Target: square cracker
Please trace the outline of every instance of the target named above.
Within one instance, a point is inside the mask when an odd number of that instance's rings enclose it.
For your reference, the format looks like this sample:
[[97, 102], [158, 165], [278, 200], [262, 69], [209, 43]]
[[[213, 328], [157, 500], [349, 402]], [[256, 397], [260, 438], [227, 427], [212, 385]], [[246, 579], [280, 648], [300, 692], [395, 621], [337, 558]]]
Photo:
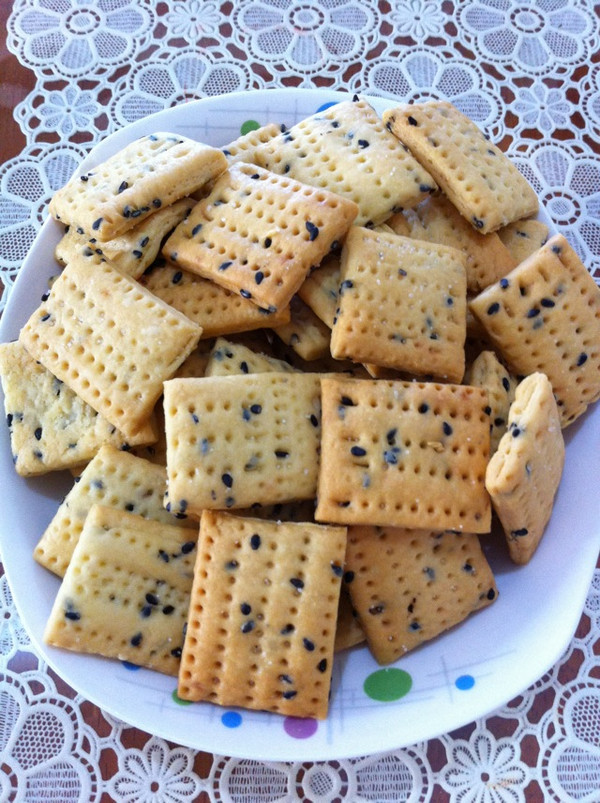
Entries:
[[331, 352], [332, 356], [425, 376], [458, 382], [462, 380], [465, 364], [464, 347], [466, 335], [466, 288], [465, 255], [457, 249], [354, 226], [346, 238], [342, 252], [338, 309], [331, 337]]
[[288, 324], [272, 328], [276, 335], [297, 354], [304, 360], [310, 361], [330, 356], [330, 342], [331, 330], [297, 294], [290, 300], [290, 310], [291, 318]]
[[263, 373], [173, 380], [164, 383], [165, 426], [167, 442], [168, 504], [172, 511], [199, 513], [204, 509], [248, 507], [257, 502], [264, 505], [315, 498], [316, 491], [320, 440], [320, 387], [318, 374], [290, 373]]
[[154, 421], [150, 421], [129, 440], [100, 414], [87, 404], [66, 385], [30, 356], [20, 342], [0, 344], [0, 369], [6, 418], [9, 430], [13, 460], [17, 473], [23, 476], [32, 476], [77, 467], [91, 460], [105, 442], [118, 447], [137, 446], [156, 442], [157, 434]]
[[205, 511], [202, 516], [188, 624], [179, 675], [178, 694], [183, 700], [206, 700], [221, 705], [273, 711], [289, 716], [325, 718], [328, 708], [337, 613], [347, 529], [306, 523], [274, 522], [235, 516], [216, 511]]
[[473, 612], [489, 605], [497, 598], [496, 581], [475, 534], [367, 526], [349, 526], [345, 569], [346, 587], [373, 656], [381, 664], [389, 664], [416, 647], [461, 622]]
[[356, 97], [354, 101], [344, 101], [302, 120], [255, 151], [256, 162], [274, 172], [285, 174], [312, 186], [326, 188], [352, 200], [358, 205], [357, 225], [381, 223], [401, 207], [412, 206], [436, 188], [435, 182], [425, 168], [404, 149], [382, 123], [376, 112], [366, 100]]
[[408, 235], [416, 239], [448, 245], [463, 251], [466, 257], [467, 291], [471, 294], [476, 294], [506, 274], [516, 266], [517, 262], [501, 240], [498, 233], [481, 234], [465, 219], [444, 195], [439, 194], [427, 198], [416, 207], [393, 216], [388, 222], [391, 228], [399, 234], [404, 234], [406, 225], [410, 228]]
[[338, 302], [338, 293], [340, 281], [340, 259], [338, 255], [332, 254], [327, 256], [319, 266], [310, 272], [298, 291], [298, 295], [327, 326], [332, 329]]
[[185, 515], [175, 516], [164, 509], [164, 496], [166, 489], [166, 468], [109, 445], [104, 445], [87, 465], [59, 507], [35, 548], [34, 557], [36, 561], [59, 576], [64, 575], [82, 530], [89, 510], [95, 503], [132, 513], [173, 526], [191, 526]]
[[215, 343], [210, 355], [204, 376], [222, 376], [240, 374], [250, 374], [270, 372], [288, 372], [295, 373], [299, 371], [285, 361], [271, 356], [256, 352], [241, 343], [237, 343], [219, 337]]
[[382, 118], [386, 125], [426, 168], [449, 199], [464, 217], [481, 233], [485, 234], [496, 230], [515, 220], [536, 214], [539, 207], [537, 195], [513, 162], [495, 145], [488, 140], [478, 126], [449, 102], [434, 100], [419, 104], [404, 104], [384, 112]]
[[483, 389], [459, 385], [379, 380], [322, 378], [322, 443], [315, 520], [324, 522], [457, 530], [482, 533], [490, 530], [492, 507], [483, 481], [489, 453], [489, 423], [487, 394]]
[[573, 249], [562, 235], [554, 235], [548, 242], [505, 277], [485, 290], [470, 302], [470, 309], [484, 328], [487, 337], [516, 376], [526, 376], [535, 372], [545, 373], [550, 380], [558, 405], [563, 428], [583, 414], [588, 405], [600, 398], [600, 289]]
[[312, 266], [319, 263], [335, 243], [341, 241], [356, 216], [357, 206], [353, 202], [326, 190], [308, 186], [285, 176], [280, 176], [256, 166], [239, 162], [231, 166], [216, 182], [210, 194], [196, 205], [187, 219], [179, 225], [165, 243], [163, 255], [181, 267], [212, 280], [252, 301], [264, 309], [276, 310], [287, 306]]
[[282, 132], [286, 130], [285, 126], [274, 123], [268, 123], [239, 137], [222, 147], [223, 152], [227, 158], [228, 163], [231, 164], [238, 161], [242, 161], [246, 163], [255, 164], [255, 154], [256, 148], [275, 137]]
[[44, 641], [52, 646], [124, 660], [172, 675], [178, 672], [183, 641], [183, 632], [188, 611], [198, 530], [174, 527], [100, 505], [94, 505], [90, 511], [53, 606], [44, 633]]
[[289, 323], [290, 312], [288, 307], [273, 311], [262, 309], [252, 302], [208, 279], [203, 278], [172, 263], [161, 261], [157, 261], [153, 267], [140, 279], [140, 283], [156, 296], [185, 315], [202, 327], [202, 339], [210, 338]]
[[549, 230], [547, 225], [541, 221], [534, 219], [527, 219], [514, 222], [499, 230], [498, 235], [501, 240], [511, 253], [516, 264], [518, 264], [523, 261], [546, 243], [549, 236]]
[[517, 387], [514, 401], [510, 408], [508, 428], [486, 469], [486, 488], [490, 494], [493, 506], [505, 532], [510, 556], [516, 564], [527, 564], [538, 546], [551, 515], [554, 499], [561, 479], [565, 456], [565, 448], [557, 407], [548, 377], [541, 373], [534, 373], [524, 379]]
[[77, 260], [68, 265], [54, 283], [48, 297], [34, 312], [20, 332], [19, 340], [31, 355], [128, 437], [133, 436], [146, 423], [161, 392], [163, 381], [171, 376], [196, 345], [202, 332], [199, 326], [143, 288], [134, 280], [105, 263], [93, 265]]
[[465, 376], [464, 384], [482, 387], [487, 391], [489, 402], [490, 432], [490, 455], [495, 452], [502, 436], [507, 429], [509, 408], [513, 401], [518, 381], [502, 364], [493, 351], [485, 350], [478, 355], [469, 367]]
[[101, 164], [84, 173], [73, 176], [65, 186], [54, 194], [49, 206], [50, 214], [57, 219], [78, 229], [87, 236], [102, 241], [110, 240], [128, 230], [159, 209], [169, 205], [197, 190], [222, 172], [227, 166], [227, 159], [220, 150], [181, 136], [169, 133], [159, 132], [141, 138], [131, 143]]
[[196, 202], [189, 198], [184, 198], [160, 209], [126, 232], [99, 245], [95, 238], [89, 239], [71, 227], [54, 249], [57, 260], [64, 265], [80, 254], [89, 255], [92, 251], [104, 257], [114, 266], [124, 273], [138, 279], [154, 261], [158, 254], [164, 238], [184, 219]]

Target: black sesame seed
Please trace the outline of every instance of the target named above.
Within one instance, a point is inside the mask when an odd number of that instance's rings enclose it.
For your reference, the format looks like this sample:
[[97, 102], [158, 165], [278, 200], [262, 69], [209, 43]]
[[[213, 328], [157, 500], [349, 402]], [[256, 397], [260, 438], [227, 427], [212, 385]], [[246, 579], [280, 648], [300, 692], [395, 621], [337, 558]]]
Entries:
[[100, 227], [102, 223], [103, 218], [101, 217], [97, 219], [92, 223], [92, 229], [97, 231]]
[[292, 623], [288, 623], [281, 629], [280, 633], [283, 635], [287, 635], [292, 633], [295, 631], [295, 627]]
[[48, 312], [47, 314], [43, 315], [40, 320], [43, 322], [47, 321], [51, 316]]
[[395, 440], [397, 433], [397, 428], [393, 428], [388, 431], [386, 435], [386, 438], [388, 445], [393, 445], [395, 444]]
[[510, 283], [509, 280], [506, 278], [502, 278], [499, 283], [501, 288], [504, 289], [508, 288]]
[[156, 605], [160, 602], [159, 601], [158, 597], [154, 594], [150, 592], [148, 592], [145, 596], [146, 602], [151, 605]]
[[355, 574], [353, 571], [349, 570], [344, 573], [343, 579], [345, 583], [350, 583], [354, 580]]
[[252, 405], [251, 404], [250, 410], [253, 414], [257, 415], [261, 413], [262, 411], [262, 405], [256, 403]]
[[540, 304], [541, 302], [541, 306], [548, 308], [551, 308], [555, 306], [555, 303], [552, 299], [548, 298], [542, 298]]
[[350, 397], [346, 396], [342, 396], [340, 400], [340, 403], [345, 406], [355, 406], [354, 402]]
[[383, 604], [379, 604], [377, 605], [371, 606], [368, 610], [369, 614], [374, 615], [378, 615], [382, 613], [383, 613], [384, 609], [385, 609]]
[[239, 564], [237, 560], [233, 559], [232, 559], [225, 564], [225, 568], [228, 570], [233, 570], [238, 568]]
[[252, 620], [248, 620], [250, 621], [244, 622], [241, 626], [241, 631], [245, 634], [251, 632], [254, 628], [256, 623]]
[[282, 459], [288, 457], [289, 455], [289, 451], [283, 450], [275, 450], [275, 456]]
[[243, 298], [247, 299], [251, 299], [252, 297], [252, 293], [245, 289], [240, 289], [240, 294]]
[[175, 611], [175, 607], [173, 605], [169, 604], [164, 606], [163, 605], [162, 612], [164, 615], [170, 615]]
[[261, 539], [260, 535], [255, 533], [251, 536], [250, 541], [251, 548], [254, 550], [258, 550], [260, 548], [261, 544]]
[[277, 678], [283, 683], [289, 684], [289, 685], [293, 684], [293, 680], [291, 676], [287, 674], [280, 674]]
[[254, 274], [254, 278], [255, 282], [257, 285], [261, 284], [264, 278], [264, 274], [263, 272], [259, 270]]
[[182, 654], [182, 649], [179, 647], [175, 648], [173, 648], [170, 652], [171, 655], [176, 658], [180, 658]]
[[194, 541], [187, 541], [189, 542], [185, 542], [181, 547], [181, 550], [182, 554], [188, 554], [193, 551], [196, 545]]
[[421, 625], [416, 621], [414, 621], [410, 623], [409, 628], [412, 632], [417, 631], [421, 629]]
[[233, 479], [231, 475], [227, 473], [223, 473], [221, 477], [223, 483], [227, 488], [231, 488], [233, 484]]
[[302, 579], [298, 578], [290, 578], [290, 582], [294, 588], [295, 588], [300, 591], [304, 588], [304, 582]]
[[183, 275], [182, 271], [178, 271], [173, 274], [172, 278], [172, 282], [173, 284], [177, 284], [182, 280], [183, 276]]
[[243, 374], [248, 374], [249, 372], [249, 367], [246, 361], [241, 361], [240, 364], [240, 368]]
[[494, 302], [488, 307], [487, 312], [488, 315], [493, 315], [497, 313], [500, 309], [500, 305], [498, 302]]
[[421, 403], [423, 404], [419, 405], [418, 412], [422, 414], [426, 413], [429, 409], [429, 405], [426, 403]]
[[409, 125], [414, 126], [418, 126], [418, 122], [417, 121], [414, 117], [410, 116], [407, 118]]
[[303, 639], [303, 645], [307, 651], [314, 651], [315, 649], [315, 644], [309, 639], [305, 637]]
[[219, 265], [218, 270], [220, 271], [224, 271], [228, 269], [233, 263], [230, 259], [229, 261], [225, 261]]
[[313, 414], [311, 414], [309, 419], [311, 423], [314, 427], [316, 427], [320, 424], [319, 423], [317, 416]]
[[142, 633], [136, 633], [130, 640], [130, 644], [135, 647], [136, 647], [140, 646], [143, 637]]
[[473, 224], [476, 228], [480, 229], [484, 227], [484, 221], [474, 216], [473, 216], [472, 220]]
[[487, 599], [491, 601], [492, 600], [496, 597], [496, 593], [494, 589], [492, 588], [488, 591], [487, 595]]
[[366, 451], [363, 447], [357, 446], [353, 446], [350, 451], [353, 456], [358, 456], [356, 457], [364, 456], [368, 453]]
[[314, 241], [318, 237], [319, 233], [319, 228], [315, 224], [310, 221], [306, 221], [305, 225], [308, 232], [310, 241]]
[[162, 202], [159, 198], [155, 198], [154, 200], [153, 198], [152, 204], [155, 208], [159, 208], [162, 206]]
[[499, 427], [504, 425], [505, 423], [505, 419], [502, 417], [496, 417], [494, 420], [494, 425]]
[[451, 425], [447, 422], [443, 422], [443, 431], [445, 435], [449, 436], [453, 433], [453, 429]]
[[486, 406], [484, 409], [484, 413], [489, 416], [491, 414], [492, 410], [490, 406]]
[[400, 447], [394, 447], [388, 450], [384, 450], [383, 456], [384, 462], [390, 465], [398, 465], [398, 456], [400, 452]]
[[512, 437], [514, 438], [518, 437], [521, 433], [521, 431], [518, 427], [514, 427], [512, 430]]
[[526, 317], [529, 318], [533, 318], [539, 315], [540, 313], [540, 309], [535, 307], [534, 307], [529, 310], [528, 311]]
[[165, 562], [168, 563], [170, 559], [169, 555], [163, 550], [161, 548], [158, 553], [158, 557]]
[[39, 441], [42, 437], [42, 427], [37, 427], [34, 433], [35, 438]]
[[244, 615], [248, 615], [251, 613], [252, 609], [250, 604], [246, 603], [241, 603], [240, 606], [241, 613]]
[[153, 609], [151, 605], [147, 605], [143, 607], [142, 608], [140, 612], [140, 613], [143, 618], [148, 618], [151, 614]]
[[331, 562], [331, 568], [334, 575], [338, 577], [342, 577], [343, 573], [343, 567], [338, 564]]
[[76, 621], [80, 620], [81, 616], [79, 612], [72, 610], [66, 610], [64, 616], [68, 619], [72, 621]]
[[317, 665], [317, 670], [322, 673], [326, 671], [328, 663], [326, 658], [323, 658]]
[[193, 237], [197, 235], [202, 229], [203, 225], [202, 223], [197, 223], [193, 228], [191, 232], [191, 236]]
[[297, 695], [297, 691], [293, 690], [290, 690], [283, 692], [282, 697], [285, 699], [293, 699]]
[[577, 359], [577, 363], [576, 363], [578, 367], [582, 366], [587, 360], [588, 356], [585, 352], [581, 352], [583, 353], [580, 353]]
[[528, 534], [528, 529], [526, 528], [522, 528], [515, 530], [511, 531], [511, 535], [514, 536], [518, 537], [520, 536], [524, 536]]
[[119, 194], [126, 190], [129, 186], [128, 182], [123, 180], [119, 186], [118, 191], [117, 191]]
[[502, 384], [506, 392], [510, 392], [510, 383], [507, 377], [503, 377], [502, 380]]
[[135, 508], [135, 504], [133, 503], [126, 503], [125, 506], [125, 510], [129, 512], [132, 512]]
[[359, 139], [358, 142], [359, 147], [363, 149], [369, 147], [369, 141], [364, 139]]

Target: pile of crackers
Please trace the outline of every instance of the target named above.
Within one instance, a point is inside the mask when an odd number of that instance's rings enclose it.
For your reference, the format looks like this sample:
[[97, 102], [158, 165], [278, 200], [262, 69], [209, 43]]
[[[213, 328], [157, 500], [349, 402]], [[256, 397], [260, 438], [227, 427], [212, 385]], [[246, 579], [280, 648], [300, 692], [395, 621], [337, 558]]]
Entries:
[[269, 124], [219, 149], [162, 131], [141, 138], [90, 171], [75, 176], [52, 199], [49, 212], [66, 227], [55, 254], [62, 270], [14, 342], [0, 346], [0, 368], [15, 468], [23, 477], [70, 469], [75, 482], [35, 549], [35, 560], [63, 579], [44, 636], [50, 645], [125, 660], [177, 676], [179, 697], [321, 719], [327, 714], [334, 653], [365, 641], [378, 663], [388, 664], [495, 601], [499, 589], [480, 543], [499, 520], [513, 562], [524, 565], [533, 557], [550, 517], [565, 461], [563, 430], [600, 397], [600, 291], [568, 241], [539, 222], [537, 194], [510, 160], [468, 119], [447, 101], [400, 105], [379, 115], [357, 95], [290, 127]]

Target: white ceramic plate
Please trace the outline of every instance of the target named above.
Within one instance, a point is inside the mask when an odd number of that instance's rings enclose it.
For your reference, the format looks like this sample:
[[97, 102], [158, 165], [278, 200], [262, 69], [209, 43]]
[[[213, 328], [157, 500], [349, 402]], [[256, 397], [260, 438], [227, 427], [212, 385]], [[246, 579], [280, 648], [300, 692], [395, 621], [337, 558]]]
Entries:
[[[0, 427], [0, 473], [4, 495], [0, 539], [5, 568], [19, 613], [37, 649], [62, 678], [85, 697], [118, 718], [174, 742], [216, 753], [265, 760], [323, 760], [371, 753], [401, 747], [447, 732], [486, 714], [521, 693], [554, 664], [568, 644], [577, 625], [593, 573], [600, 544], [600, 503], [597, 491], [600, 472], [600, 410], [597, 406], [568, 429], [566, 466], [550, 524], [532, 563], [519, 569], [508, 561], [501, 539], [484, 538], [500, 591], [499, 600], [456, 628], [404, 657], [394, 666], [382, 670], [362, 647], [335, 658], [330, 713], [326, 721], [296, 720], [263, 713], [225, 709], [209, 704], [181, 704], [174, 695], [175, 679], [144, 669], [135, 670], [122, 663], [49, 648], [42, 643], [42, 632], [60, 581], [32, 560], [33, 549], [72, 481], [65, 473], [25, 481], [13, 469], [7, 427]], [[246, 121], [295, 123], [325, 105], [347, 97], [336, 92], [294, 89], [258, 91], [195, 101], [145, 118], [108, 137], [87, 157], [86, 168], [97, 164], [135, 138], [161, 129], [181, 133], [213, 145], [223, 145], [237, 137]], [[14, 339], [47, 288], [47, 277], [56, 271], [52, 250], [61, 233], [57, 223], [47, 220], [21, 270], [0, 325], [0, 341]], [[373, 98], [371, 102], [380, 111], [392, 103]]]

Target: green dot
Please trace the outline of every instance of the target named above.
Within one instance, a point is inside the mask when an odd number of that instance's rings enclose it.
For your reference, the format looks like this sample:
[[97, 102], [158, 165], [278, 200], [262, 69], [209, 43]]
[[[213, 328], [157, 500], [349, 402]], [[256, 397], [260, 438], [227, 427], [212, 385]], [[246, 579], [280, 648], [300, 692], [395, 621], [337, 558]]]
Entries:
[[242, 135], [247, 134], [254, 130], [260, 129], [260, 124], [254, 120], [246, 120], [241, 126], [240, 130]]
[[191, 701], [185, 700], [179, 697], [178, 693], [177, 695], [177, 690], [175, 689], [172, 693], [172, 697], [173, 701], [179, 705], [185, 706], [191, 704]]
[[372, 699], [385, 702], [397, 700], [408, 694], [412, 686], [412, 678], [406, 671], [394, 668], [388, 668], [375, 671], [366, 678], [363, 687], [366, 694]]

